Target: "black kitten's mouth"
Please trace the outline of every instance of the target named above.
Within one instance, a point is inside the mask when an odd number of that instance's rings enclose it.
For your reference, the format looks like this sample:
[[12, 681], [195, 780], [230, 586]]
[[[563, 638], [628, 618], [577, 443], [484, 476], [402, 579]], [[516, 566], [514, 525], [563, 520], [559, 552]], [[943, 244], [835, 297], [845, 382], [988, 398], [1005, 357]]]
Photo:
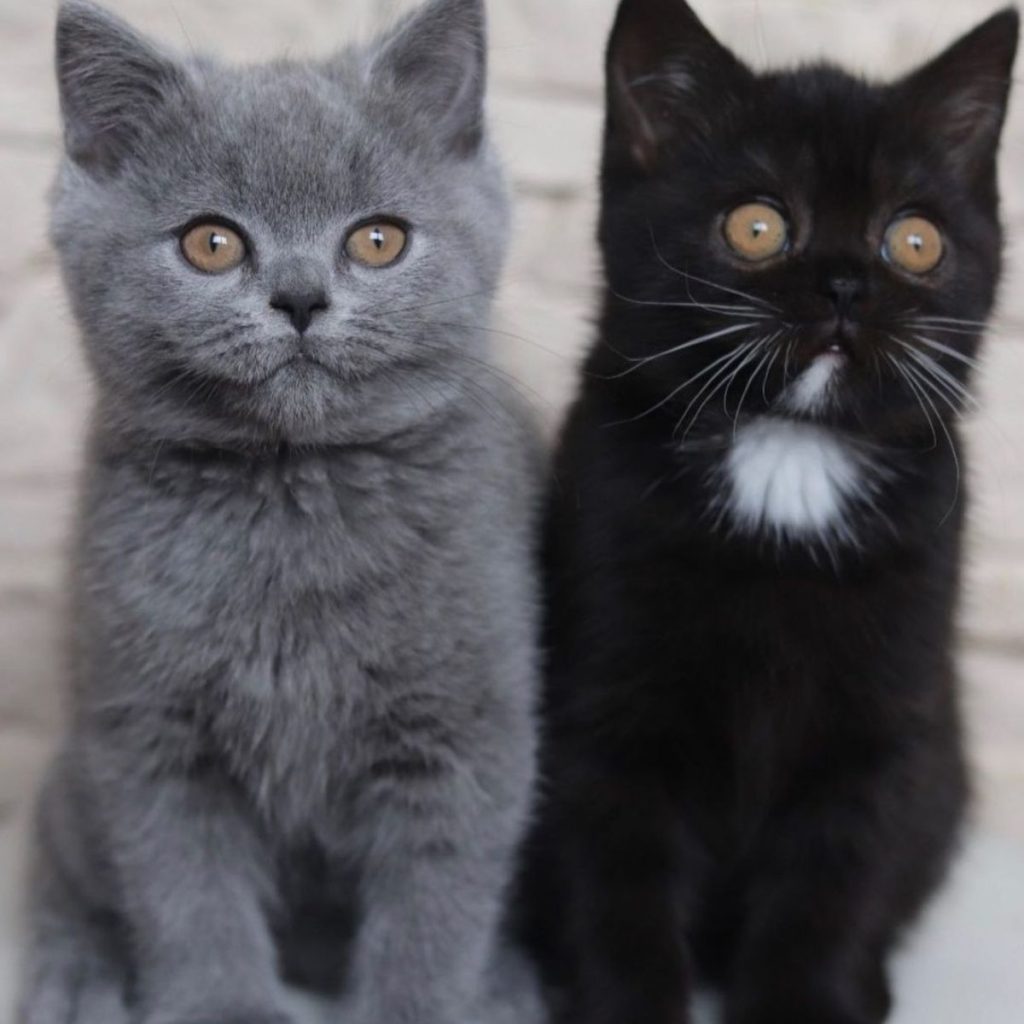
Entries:
[[836, 317], [811, 327], [811, 337], [815, 340], [810, 360], [822, 355], [835, 355], [853, 358], [858, 341], [868, 329], [868, 324], [840, 317]]

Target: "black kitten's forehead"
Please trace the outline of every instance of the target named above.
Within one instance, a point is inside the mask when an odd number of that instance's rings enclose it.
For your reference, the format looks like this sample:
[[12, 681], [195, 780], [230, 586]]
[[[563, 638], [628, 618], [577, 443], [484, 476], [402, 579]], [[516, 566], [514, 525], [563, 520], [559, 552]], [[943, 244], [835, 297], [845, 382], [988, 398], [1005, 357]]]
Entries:
[[784, 75], [766, 76], [756, 102], [748, 107], [733, 127], [745, 175], [764, 173], [770, 185], [778, 183], [783, 193], [779, 198], [798, 197], [802, 203], [813, 208], [834, 205], [839, 196], [848, 201], [866, 197], [877, 185], [878, 159], [884, 150], [885, 118], [884, 104], [880, 91], [832, 69], [816, 69]]
[[729, 122], [729, 138], [718, 151], [721, 163], [716, 180], [723, 200], [758, 194], [781, 200], [795, 217], [813, 221], [817, 229], [867, 240], [876, 238], [889, 218], [911, 207], [936, 214], [960, 192], [959, 183], [947, 175], [941, 160], [902, 109], [897, 95], [891, 88], [877, 87], [832, 68], [813, 68], [791, 73], [764, 76], [755, 99]]

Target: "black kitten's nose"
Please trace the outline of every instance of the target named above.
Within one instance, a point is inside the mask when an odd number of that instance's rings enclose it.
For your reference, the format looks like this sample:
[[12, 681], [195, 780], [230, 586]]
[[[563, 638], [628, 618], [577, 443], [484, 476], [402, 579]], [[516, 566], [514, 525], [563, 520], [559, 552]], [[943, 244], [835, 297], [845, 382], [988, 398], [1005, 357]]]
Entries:
[[860, 278], [848, 275], [837, 275], [829, 279], [827, 288], [829, 295], [841, 317], [845, 317], [849, 315], [855, 303], [863, 298], [865, 290], [864, 281]]
[[314, 291], [290, 292], [278, 292], [271, 299], [270, 303], [271, 307], [288, 315], [299, 334], [304, 334], [312, 321], [314, 314], [327, 309], [329, 304], [325, 293], [321, 290]]

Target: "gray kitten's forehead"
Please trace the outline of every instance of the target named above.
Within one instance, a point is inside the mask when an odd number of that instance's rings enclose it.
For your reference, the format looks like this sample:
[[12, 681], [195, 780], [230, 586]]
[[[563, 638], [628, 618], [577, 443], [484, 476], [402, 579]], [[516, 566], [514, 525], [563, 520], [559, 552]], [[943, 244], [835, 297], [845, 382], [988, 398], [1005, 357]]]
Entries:
[[377, 214], [411, 217], [437, 193], [444, 191], [444, 178], [436, 173], [437, 156], [427, 147], [420, 151], [398, 133], [386, 129], [387, 118], [375, 117], [374, 102], [356, 83], [356, 76], [333, 77], [321, 66], [280, 63], [260, 67], [235, 69], [203, 64], [191, 68], [192, 94], [170, 108], [151, 146], [140, 152], [141, 169], [153, 175], [150, 195], [163, 211], [177, 206], [183, 217], [214, 212], [242, 219], [252, 216], [279, 234], [309, 233], [336, 221]]

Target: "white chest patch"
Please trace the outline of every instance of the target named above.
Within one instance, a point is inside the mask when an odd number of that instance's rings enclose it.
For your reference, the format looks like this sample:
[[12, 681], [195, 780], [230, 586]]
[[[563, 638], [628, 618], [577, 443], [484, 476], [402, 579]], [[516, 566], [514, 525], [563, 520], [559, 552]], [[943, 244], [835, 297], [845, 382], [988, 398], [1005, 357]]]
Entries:
[[846, 359], [841, 355], [828, 353], [818, 357], [797, 379], [787, 390], [783, 397], [784, 404], [795, 411], [812, 414], [828, 406], [837, 377], [841, 374]]
[[870, 461], [848, 442], [830, 430], [815, 424], [762, 416], [741, 428], [726, 459], [726, 510], [736, 526], [751, 532], [762, 530], [794, 537], [822, 537], [849, 538], [853, 535], [844, 518], [852, 502], [871, 496]]

